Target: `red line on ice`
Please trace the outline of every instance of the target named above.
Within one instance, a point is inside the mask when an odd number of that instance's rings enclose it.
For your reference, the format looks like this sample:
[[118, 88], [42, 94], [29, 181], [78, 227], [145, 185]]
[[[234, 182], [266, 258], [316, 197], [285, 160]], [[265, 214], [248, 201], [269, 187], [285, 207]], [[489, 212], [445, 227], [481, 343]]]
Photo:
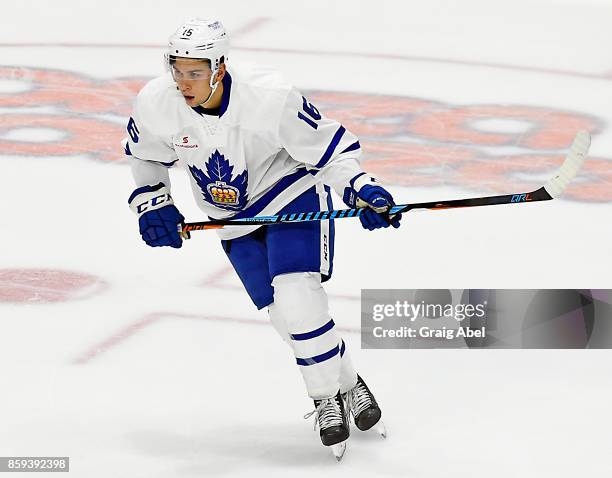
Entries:
[[160, 317], [155, 314], [151, 314], [125, 327], [114, 333], [107, 338], [91, 347], [71, 361], [75, 364], [83, 364], [88, 362], [95, 358], [99, 355], [111, 349], [116, 347], [135, 334], [139, 331], [158, 321]]
[[[478, 67], [528, 72], [608, 81], [612, 80], [611, 72], [601, 73], [588, 73], [577, 71], [509, 64], [442, 58], [395, 54], [371, 53], [344, 51], [332, 51], [304, 50], [262, 47], [233, 46], [232, 50], [258, 52], [340, 57], [350, 57], [372, 59], [383, 59], [416, 62], [447, 64], [463, 66]], [[42, 48], [46, 47], [55, 48], [107, 48], [111, 49], [120, 48], [134, 48], [138, 49], [143, 48], [162, 49], [166, 46], [162, 44], [127, 44], [79, 43], [19, 43], [1, 42], [0, 48], [20, 47], [25, 48]]]
[[[209, 276], [202, 281], [201, 286], [215, 288], [225, 290], [243, 290], [243, 287], [238, 285], [223, 283], [221, 280], [231, 274], [233, 270], [232, 266], [226, 265], [209, 274]], [[360, 300], [360, 296], [355, 295], [343, 294], [328, 293], [328, 297], [334, 299], [339, 299], [356, 301]]]
[[231, 35], [234, 39], [239, 38], [245, 35], [257, 30], [263, 25], [272, 19], [268, 17], [257, 17], [243, 26], [233, 31]]
[[[120, 329], [105, 339], [90, 347], [71, 361], [74, 364], [86, 364], [103, 354], [121, 345], [129, 339], [150, 326], [164, 319], [185, 319], [235, 323], [249, 325], [269, 326], [269, 322], [256, 319], [251, 319], [235, 317], [208, 316], [204, 315], [168, 312], [155, 312], [146, 315], [142, 318]], [[359, 329], [347, 327], [336, 327], [337, 331], [349, 333], [359, 333]]]

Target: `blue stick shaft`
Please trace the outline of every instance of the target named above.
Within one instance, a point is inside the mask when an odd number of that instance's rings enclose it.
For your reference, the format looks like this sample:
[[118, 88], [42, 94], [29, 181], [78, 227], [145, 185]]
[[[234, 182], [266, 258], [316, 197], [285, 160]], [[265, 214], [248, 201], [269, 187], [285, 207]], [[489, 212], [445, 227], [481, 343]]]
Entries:
[[[268, 225], [282, 223], [313, 221], [358, 217], [364, 209], [360, 208], [326, 211], [317, 211], [252, 217], [239, 219], [226, 219], [187, 223], [183, 227], [183, 233], [186, 234], [192, 231], [221, 228], [226, 226], [239, 225]], [[435, 210], [504, 204], [515, 204], [548, 200], [553, 199], [543, 187], [537, 190], [525, 193], [450, 200], [430, 202], [395, 205], [388, 211], [389, 215], [401, 213], [414, 209], [426, 209]]]

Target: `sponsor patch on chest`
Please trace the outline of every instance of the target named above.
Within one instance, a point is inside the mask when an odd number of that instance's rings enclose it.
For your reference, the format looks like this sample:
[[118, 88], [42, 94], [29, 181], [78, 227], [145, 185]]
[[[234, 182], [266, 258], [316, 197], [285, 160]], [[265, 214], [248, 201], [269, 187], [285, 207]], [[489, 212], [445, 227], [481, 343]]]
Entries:
[[186, 148], [197, 148], [200, 146], [197, 144], [192, 142], [191, 138], [188, 136], [183, 136], [180, 142], [175, 142], [174, 145], [175, 147]]

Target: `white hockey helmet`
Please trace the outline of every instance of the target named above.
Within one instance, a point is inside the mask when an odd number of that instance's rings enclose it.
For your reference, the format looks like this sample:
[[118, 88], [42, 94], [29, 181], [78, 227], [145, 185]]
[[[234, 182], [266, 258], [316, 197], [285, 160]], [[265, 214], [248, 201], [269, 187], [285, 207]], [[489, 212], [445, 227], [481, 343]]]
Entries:
[[169, 39], [168, 48], [166, 55], [168, 63], [174, 57], [190, 58], [197, 59], [208, 59], [212, 70], [216, 73], [221, 63], [228, 61], [229, 41], [225, 28], [220, 21], [212, 19], [192, 18], [182, 24]]

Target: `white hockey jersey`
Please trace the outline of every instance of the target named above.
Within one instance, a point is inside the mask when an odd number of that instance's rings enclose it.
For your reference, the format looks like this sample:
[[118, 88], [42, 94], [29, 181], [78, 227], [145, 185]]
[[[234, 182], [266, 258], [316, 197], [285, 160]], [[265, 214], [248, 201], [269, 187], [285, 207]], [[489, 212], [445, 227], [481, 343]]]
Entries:
[[[358, 138], [336, 121], [326, 118], [303, 96], [276, 72], [255, 67], [239, 68], [232, 64], [224, 77], [222, 102], [219, 117], [201, 114], [186, 104], [170, 74], [151, 80], [138, 94], [128, 128], [126, 154], [131, 156], [132, 171], [138, 187], [162, 182], [170, 189], [170, 183], [167, 168], [178, 164], [187, 168], [195, 198], [200, 208], [210, 219], [235, 218], [274, 214], [300, 194], [319, 182], [332, 186], [341, 197], [351, 178], [362, 172], [358, 161], [361, 151]], [[232, 226], [217, 230], [222, 239], [237, 238], [254, 230], [259, 226]]]

